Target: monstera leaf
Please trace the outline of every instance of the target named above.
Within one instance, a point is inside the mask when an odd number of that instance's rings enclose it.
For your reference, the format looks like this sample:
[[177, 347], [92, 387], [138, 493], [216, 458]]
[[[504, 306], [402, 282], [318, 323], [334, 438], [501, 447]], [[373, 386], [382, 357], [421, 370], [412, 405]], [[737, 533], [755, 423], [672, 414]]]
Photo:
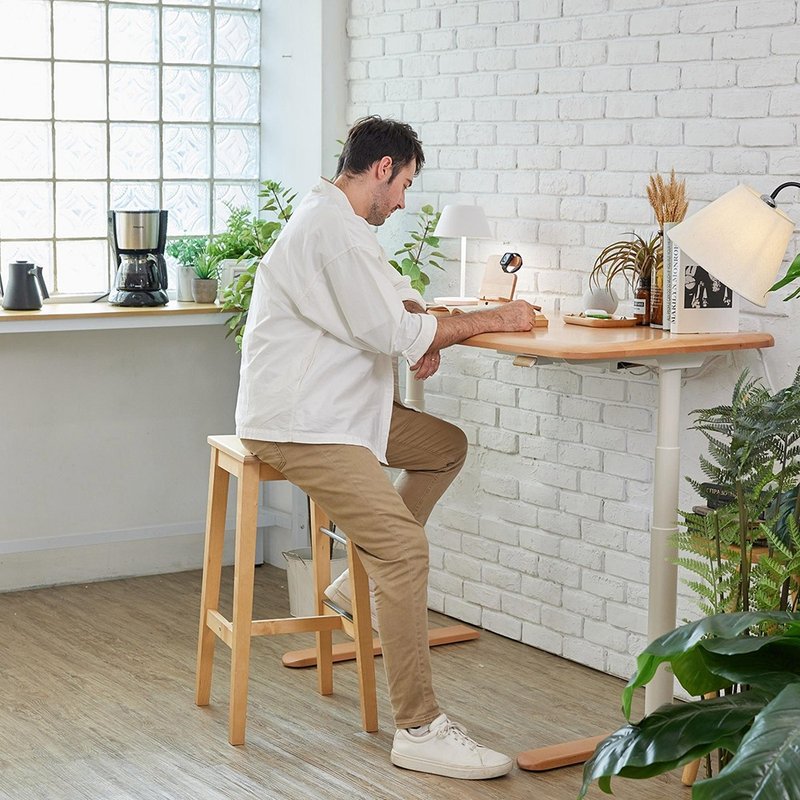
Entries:
[[[630, 720], [631, 704], [634, 690], [646, 684], [652, 679], [661, 663], [670, 662], [677, 671], [681, 684], [692, 694], [701, 694], [720, 688], [727, 683], [719, 683], [720, 677], [711, 671], [704, 659], [686, 655], [709, 637], [732, 639], [765, 623], [786, 628], [786, 633], [796, 637], [800, 635], [800, 615], [787, 612], [748, 612], [742, 613], [714, 615], [680, 627], [658, 638], [648, 645], [637, 659], [637, 671], [623, 690], [623, 710], [626, 718]], [[763, 644], [769, 637], [748, 637], [757, 648], [759, 639]]]
[[740, 687], [724, 696], [661, 707], [638, 723], [625, 726], [602, 742], [585, 766], [580, 798], [584, 797], [592, 781], [597, 780], [601, 790], [611, 793], [611, 777], [645, 778], [661, 774], [719, 749], [735, 755], [717, 776], [695, 784], [691, 800], [800, 800], [800, 614], [787, 612], [750, 612], [715, 615], [679, 628], [652, 642], [638, 658], [637, 671], [623, 692], [623, 708], [629, 719], [633, 689], [648, 683], [661, 663], [669, 663], [682, 685], [695, 695], [726, 687]]
[[764, 706], [765, 698], [755, 691], [690, 703], [662, 706], [638, 723], [625, 726], [602, 742], [584, 768], [584, 780], [579, 798], [584, 797], [592, 781], [597, 779], [601, 789], [609, 794], [611, 777], [645, 778], [664, 773], [720, 748], [735, 751], [754, 718]]
[[719, 775], [696, 784], [693, 789], [692, 800], [797, 800], [800, 796], [800, 683], [788, 686], [759, 713], [751, 729], [742, 740], [733, 759]]

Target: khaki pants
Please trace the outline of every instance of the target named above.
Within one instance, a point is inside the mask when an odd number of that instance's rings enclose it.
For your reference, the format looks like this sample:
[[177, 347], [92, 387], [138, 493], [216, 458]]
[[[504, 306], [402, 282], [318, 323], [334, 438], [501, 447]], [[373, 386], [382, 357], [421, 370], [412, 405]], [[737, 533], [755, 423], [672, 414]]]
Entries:
[[466, 458], [466, 439], [462, 431], [451, 424], [394, 403], [387, 453], [388, 466], [403, 469], [394, 486], [376, 458], [366, 447], [336, 444], [308, 444], [243, 440], [245, 446], [319, 503], [357, 548], [369, 576], [373, 579], [384, 662], [395, 723], [400, 729], [429, 723], [440, 713], [432, 686], [427, 627], [428, 544], [423, 526], [439, 498], [457, 475]]

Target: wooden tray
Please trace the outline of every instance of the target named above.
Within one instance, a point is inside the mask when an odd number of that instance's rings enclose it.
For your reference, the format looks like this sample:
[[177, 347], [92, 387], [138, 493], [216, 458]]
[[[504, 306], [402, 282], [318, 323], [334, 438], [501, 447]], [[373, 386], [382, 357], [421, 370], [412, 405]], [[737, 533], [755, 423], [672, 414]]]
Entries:
[[637, 322], [636, 318], [617, 318], [605, 319], [589, 317], [585, 317], [574, 314], [563, 315], [564, 322], [570, 324], [601, 328], [608, 328], [631, 327], [636, 326]]

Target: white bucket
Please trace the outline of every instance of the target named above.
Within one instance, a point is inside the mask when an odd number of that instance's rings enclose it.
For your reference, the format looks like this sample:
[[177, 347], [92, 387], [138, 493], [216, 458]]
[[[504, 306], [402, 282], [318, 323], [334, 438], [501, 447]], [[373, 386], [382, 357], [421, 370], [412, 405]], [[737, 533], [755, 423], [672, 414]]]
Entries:
[[[316, 612], [314, 602], [314, 580], [312, 554], [311, 548], [302, 548], [281, 553], [287, 561], [287, 579], [289, 595], [290, 612], [291, 616], [296, 617], [314, 616]], [[347, 569], [347, 558], [345, 548], [335, 544], [331, 560], [331, 582]]]

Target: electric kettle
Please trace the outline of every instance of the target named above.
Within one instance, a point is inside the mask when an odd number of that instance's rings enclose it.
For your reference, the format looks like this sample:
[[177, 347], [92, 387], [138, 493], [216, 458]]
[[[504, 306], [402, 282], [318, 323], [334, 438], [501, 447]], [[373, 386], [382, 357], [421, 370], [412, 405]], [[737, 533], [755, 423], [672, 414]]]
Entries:
[[4, 292], [1, 280], [0, 283], [0, 295], [2, 299], [2, 307], [7, 310], [40, 310], [44, 299], [49, 297], [42, 273], [42, 268], [26, 261], [15, 261], [8, 264], [9, 275], [7, 288]]

